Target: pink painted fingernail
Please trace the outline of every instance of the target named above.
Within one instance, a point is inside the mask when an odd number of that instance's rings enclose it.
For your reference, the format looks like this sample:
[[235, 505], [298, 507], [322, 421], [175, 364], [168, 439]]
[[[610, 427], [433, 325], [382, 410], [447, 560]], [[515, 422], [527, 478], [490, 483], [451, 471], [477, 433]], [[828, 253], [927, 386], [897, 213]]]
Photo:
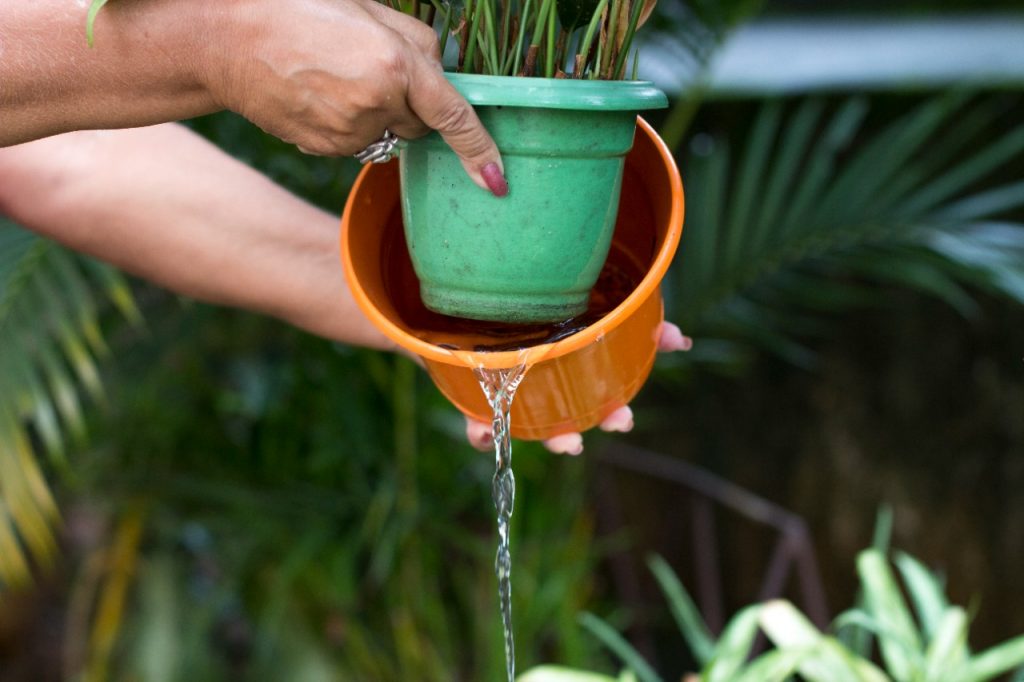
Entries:
[[629, 407], [620, 407], [612, 413], [600, 424], [600, 428], [607, 432], [619, 432], [623, 433], [628, 432], [633, 428], [634, 424], [633, 413]]
[[671, 351], [684, 351], [689, 350], [692, 346], [692, 340], [684, 335], [675, 325], [669, 324], [665, 324], [662, 331], [662, 336], [660, 345], [662, 350]]
[[545, 446], [555, 454], [564, 454], [574, 456], [581, 454], [583, 450], [583, 443], [582, 436], [577, 433], [572, 433], [568, 434], [561, 434], [545, 441]]
[[509, 191], [509, 186], [497, 163], [492, 162], [483, 167], [481, 174], [488, 187], [494, 196], [499, 197], [504, 197], [508, 195]]

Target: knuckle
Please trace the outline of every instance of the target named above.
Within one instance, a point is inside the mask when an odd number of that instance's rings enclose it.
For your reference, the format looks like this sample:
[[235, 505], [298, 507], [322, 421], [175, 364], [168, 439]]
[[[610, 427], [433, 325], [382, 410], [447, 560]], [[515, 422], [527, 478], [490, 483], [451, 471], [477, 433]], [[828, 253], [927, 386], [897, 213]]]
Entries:
[[417, 43], [428, 57], [439, 62], [441, 58], [440, 43], [437, 33], [431, 28], [424, 25], [422, 29], [418, 29], [417, 34]]
[[396, 78], [405, 78], [407, 73], [408, 65], [408, 61], [405, 51], [396, 46], [394, 46], [381, 50], [377, 55], [377, 67], [383, 80], [390, 81]]

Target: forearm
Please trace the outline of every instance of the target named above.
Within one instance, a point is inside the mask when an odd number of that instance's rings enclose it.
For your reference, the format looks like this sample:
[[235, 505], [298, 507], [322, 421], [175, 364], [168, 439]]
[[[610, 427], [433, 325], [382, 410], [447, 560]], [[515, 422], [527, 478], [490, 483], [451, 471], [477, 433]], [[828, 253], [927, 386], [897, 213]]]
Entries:
[[201, 82], [203, 45], [217, 38], [203, 34], [208, 23], [199, 19], [206, 0], [135, 0], [108, 3], [96, 20], [96, 43], [91, 49], [86, 43], [85, 30], [88, 3], [71, 0], [2, 1], [0, 7], [0, 147], [70, 130], [133, 127], [197, 116], [220, 108]]
[[0, 150], [0, 210], [29, 228], [180, 293], [204, 300], [268, 313], [313, 332], [340, 341], [377, 348], [393, 347], [359, 312], [344, 281], [338, 254], [338, 219], [301, 200], [177, 124], [140, 129], [72, 133]]

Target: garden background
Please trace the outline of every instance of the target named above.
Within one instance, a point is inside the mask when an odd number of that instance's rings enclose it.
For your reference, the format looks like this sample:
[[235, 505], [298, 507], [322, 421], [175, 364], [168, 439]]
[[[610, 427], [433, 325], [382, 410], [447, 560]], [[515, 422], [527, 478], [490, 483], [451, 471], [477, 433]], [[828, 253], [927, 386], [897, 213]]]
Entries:
[[[671, 92], [673, 107], [651, 118], [677, 154], [689, 204], [683, 243], [666, 283], [667, 315], [696, 340], [693, 352], [662, 359], [635, 405], [637, 428], [629, 435], [588, 434], [583, 458], [554, 457], [534, 444], [516, 443], [517, 506], [513, 524], [514, 609], [519, 670], [545, 662], [614, 673], [623, 665], [579, 619], [591, 612], [624, 634], [667, 680], [697, 668], [644, 561], [650, 552], [662, 554], [690, 590], [713, 631], [747, 603], [785, 595], [821, 625], [857, 601], [856, 553], [871, 543], [879, 509], [892, 509], [891, 542], [944, 575], [953, 602], [975, 605], [970, 644], [982, 648], [1024, 631], [1024, 495], [1024, 52], [1024, 9], [1019, 2], [663, 0], [642, 35], [641, 70]], [[265, 318], [181, 299], [54, 246], [0, 220], [0, 680], [497, 680], [505, 670], [492, 565], [495, 535], [489, 485], [493, 462], [465, 444], [461, 418], [407, 359], [334, 345]], [[307, 199], [338, 213], [359, 166], [352, 160], [307, 157], [226, 113], [190, 122], [197, 131]]]

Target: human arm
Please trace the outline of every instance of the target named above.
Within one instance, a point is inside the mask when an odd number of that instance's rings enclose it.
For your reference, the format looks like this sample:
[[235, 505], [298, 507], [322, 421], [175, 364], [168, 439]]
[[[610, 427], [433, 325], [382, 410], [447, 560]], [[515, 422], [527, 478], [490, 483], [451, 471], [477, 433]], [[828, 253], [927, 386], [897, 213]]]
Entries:
[[[306, 203], [180, 125], [168, 124], [139, 129], [76, 132], [0, 149], [0, 212], [41, 234], [180, 293], [203, 300], [267, 313], [318, 335], [346, 343], [386, 350], [398, 350], [362, 315], [349, 290], [338, 259], [338, 218]], [[673, 324], [663, 325], [658, 349], [663, 351], [686, 350], [691, 343]], [[553, 451], [577, 455], [582, 449], [581, 434], [563, 434], [545, 443]], [[489, 424], [467, 421], [467, 439], [480, 450], [491, 448]], [[632, 413], [627, 406], [612, 413], [600, 426], [606, 431], [628, 431], [632, 426]]]
[[84, 31], [88, 3], [63, 0], [0, 3], [0, 147], [72, 130], [137, 127], [228, 109], [241, 113], [266, 131], [311, 153], [350, 156], [381, 136], [385, 127], [405, 138], [418, 137], [431, 128], [438, 130], [461, 158], [470, 177], [482, 188], [502, 163], [496, 147], [469, 105], [442, 76], [435, 33], [421, 22], [369, 0], [295, 0], [284, 6], [274, 0], [138, 0], [109, 3], [97, 17], [95, 47], [87, 46]]
[[167, 124], [145, 128], [114, 131], [82, 131], [0, 149], [0, 211], [27, 227], [79, 251], [85, 252], [175, 291], [203, 300], [267, 313], [319, 335], [347, 343], [389, 350], [395, 346], [376, 330], [359, 311], [344, 280], [338, 253], [338, 218], [303, 201], [183, 127]]

